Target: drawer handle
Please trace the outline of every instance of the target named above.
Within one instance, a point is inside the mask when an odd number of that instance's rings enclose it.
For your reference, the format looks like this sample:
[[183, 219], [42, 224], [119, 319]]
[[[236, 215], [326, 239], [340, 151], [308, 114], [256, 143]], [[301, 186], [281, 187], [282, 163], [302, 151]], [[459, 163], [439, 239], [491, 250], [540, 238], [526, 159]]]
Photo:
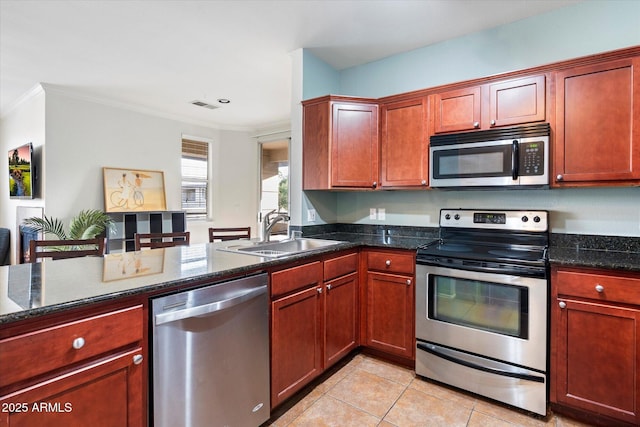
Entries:
[[595, 290], [599, 293], [602, 293], [604, 291], [604, 287], [600, 284], [598, 284], [595, 286]]
[[385, 266], [390, 266], [391, 264], [391, 260], [386, 260], [385, 264], [387, 265]]
[[564, 301], [560, 301], [559, 303], [559, 307], [562, 309], [566, 308], [566, 303]]
[[74, 338], [72, 345], [73, 348], [77, 350], [83, 348], [85, 344], [85, 341], [83, 337], [79, 337], [75, 339]]
[[318, 294], [321, 294], [322, 292], [322, 288], [318, 288], [316, 289]]
[[407, 285], [411, 285], [412, 282], [411, 279], [407, 279], [406, 282]]
[[143, 356], [139, 354], [133, 356], [133, 363], [136, 365], [140, 365], [143, 361]]
[[331, 290], [331, 284], [327, 284], [326, 287], [327, 291]]

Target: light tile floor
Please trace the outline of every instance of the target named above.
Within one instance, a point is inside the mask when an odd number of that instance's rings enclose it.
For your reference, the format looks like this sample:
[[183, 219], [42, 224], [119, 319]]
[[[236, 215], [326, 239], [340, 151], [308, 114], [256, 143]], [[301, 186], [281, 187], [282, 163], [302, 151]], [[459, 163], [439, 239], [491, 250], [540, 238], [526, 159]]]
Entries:
[[523, 411], [515, 410], [477, 396], [426, 381], [416, 376], [412, 370], [394, 365], [363, 354], [359, 354], [323, 382], [315, 386], [303, 397], [280, 415], [276, 413], [266, 425], [273, 427], [296, 427], [347, 426], [364, 427], [368, 426], [391, 427], [426, 426], [509, 427], [518, 426], [583, 427], [588, 425], [552, 413], [544, 418], [529, 415]]

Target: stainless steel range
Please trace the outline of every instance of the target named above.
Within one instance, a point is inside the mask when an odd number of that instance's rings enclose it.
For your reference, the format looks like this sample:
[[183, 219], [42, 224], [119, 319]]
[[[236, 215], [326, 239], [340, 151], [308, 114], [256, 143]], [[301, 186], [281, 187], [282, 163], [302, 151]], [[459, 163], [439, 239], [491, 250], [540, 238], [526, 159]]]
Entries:
[[548, 213], [544, 211], [444, 210], [440, 214], [440, 240], [418, 248], [416, 275], [416, 373], [420, 375], [543, 415], [547, 412], [548, 300], [548, 265], [546, 253], [548, 245]]

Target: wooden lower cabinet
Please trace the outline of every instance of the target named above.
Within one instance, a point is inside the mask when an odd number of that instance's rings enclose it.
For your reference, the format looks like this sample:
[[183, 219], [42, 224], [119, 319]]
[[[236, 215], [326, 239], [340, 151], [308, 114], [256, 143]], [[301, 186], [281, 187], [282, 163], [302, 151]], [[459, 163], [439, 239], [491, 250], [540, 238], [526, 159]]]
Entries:
[[368, 272], [367, 282], [366, 323], [366, 340], [365, 344], [369, 347], [400, 356], [410, 358], [414, 357], [415, 340], [414, 325], [413, 321], [415, 314], [413, 278], [408, 276], [373, 272]]
[[[357, 253], [349, 253], [271, 273], [271, 408], [278, 406], [359, 345], [358, 336], [358, 292]], [[274, 293], [274, 289], [282, 294]]]
[[638, 388], [640, 381], [640, 276], [629, 276], [607, 271], [570, 269], [558, 267], [552, 269], [551, 344], [552, 350], [551, 371], [552, 379], [550, 396], [553, 403], [599, 416], [604, 416], [602, 423], [610, 423], [614, 420], [634, 425], [640, 425], [640, 394]]
[[135, 397], [143, 394], [143, 366], [133, 362], [133, 358], [142, 353], [142, 347], [107, 358], [75, 370], [0, 397], [0, 425], [9, 427], [54, 426], [102, 426], [106, 427], [143, 426], [146, 419], [142, 399]]
[[366, 279], [363, 283], [363, 295], [362, 320], [364, 337], [362, 339], [364, 346], [412, 361], [415, 360], [415, 251], [370, 250], [365, 252], [363, 260], [367, 272]]
[[82, 314], [70, 315], [54, 315], [51, 323], [38, 319], [35, 325], [18, 324], [2, 332], [0, 343], [0, 427], [31, 426], [70, 426], [141, 427], [146, 425], [147, 368], [145, 344], [146, 310], [142, 303], [113, 310], [104, 306], [94, 306], [83, 309]]
[[[310, 381], [321, 373], [322, 365], [321, 333], [322, 329], [322, 299], [317, 290], [322, 289], [314, 285], [296, 293], [276, 300], [271, 303], [272, 326], [271, 341], [271, 406], [275, 407], [294, 394]], [[322, 285], [319, 280], [318, 286]]]

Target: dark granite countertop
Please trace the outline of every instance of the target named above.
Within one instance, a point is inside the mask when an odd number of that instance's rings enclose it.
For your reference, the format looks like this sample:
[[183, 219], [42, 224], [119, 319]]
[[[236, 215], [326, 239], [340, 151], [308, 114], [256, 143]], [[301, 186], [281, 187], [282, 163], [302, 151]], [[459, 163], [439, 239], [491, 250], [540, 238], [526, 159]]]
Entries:
[[551, 243], [548, 254], [550, 263], [557, 265], [598, 268], [640, 272], [640, 238], [635, 237], [605, 236], [562, 234], [551, 234]]
[[211, 243], [106, 255], [102, 258], [91, 257], [52, 261], [48, 259], [41, 263], [0, 267], [0, 325], [91, 304], [142, 294], [208, 281], [215, 282], [227, 277], [247, 274], [292, 261], [360, 246], [371, 246], [413, 250], [425, 242], [424, 238], [401, 237], [392, 234], [374, 235], [351, 233], [326, 233], [313, 237], [339, 241], [342, 243], [302, 254], [275, 259], [243, 254], [220, 251], [219, 247], [228, 246], [229, 242]]

